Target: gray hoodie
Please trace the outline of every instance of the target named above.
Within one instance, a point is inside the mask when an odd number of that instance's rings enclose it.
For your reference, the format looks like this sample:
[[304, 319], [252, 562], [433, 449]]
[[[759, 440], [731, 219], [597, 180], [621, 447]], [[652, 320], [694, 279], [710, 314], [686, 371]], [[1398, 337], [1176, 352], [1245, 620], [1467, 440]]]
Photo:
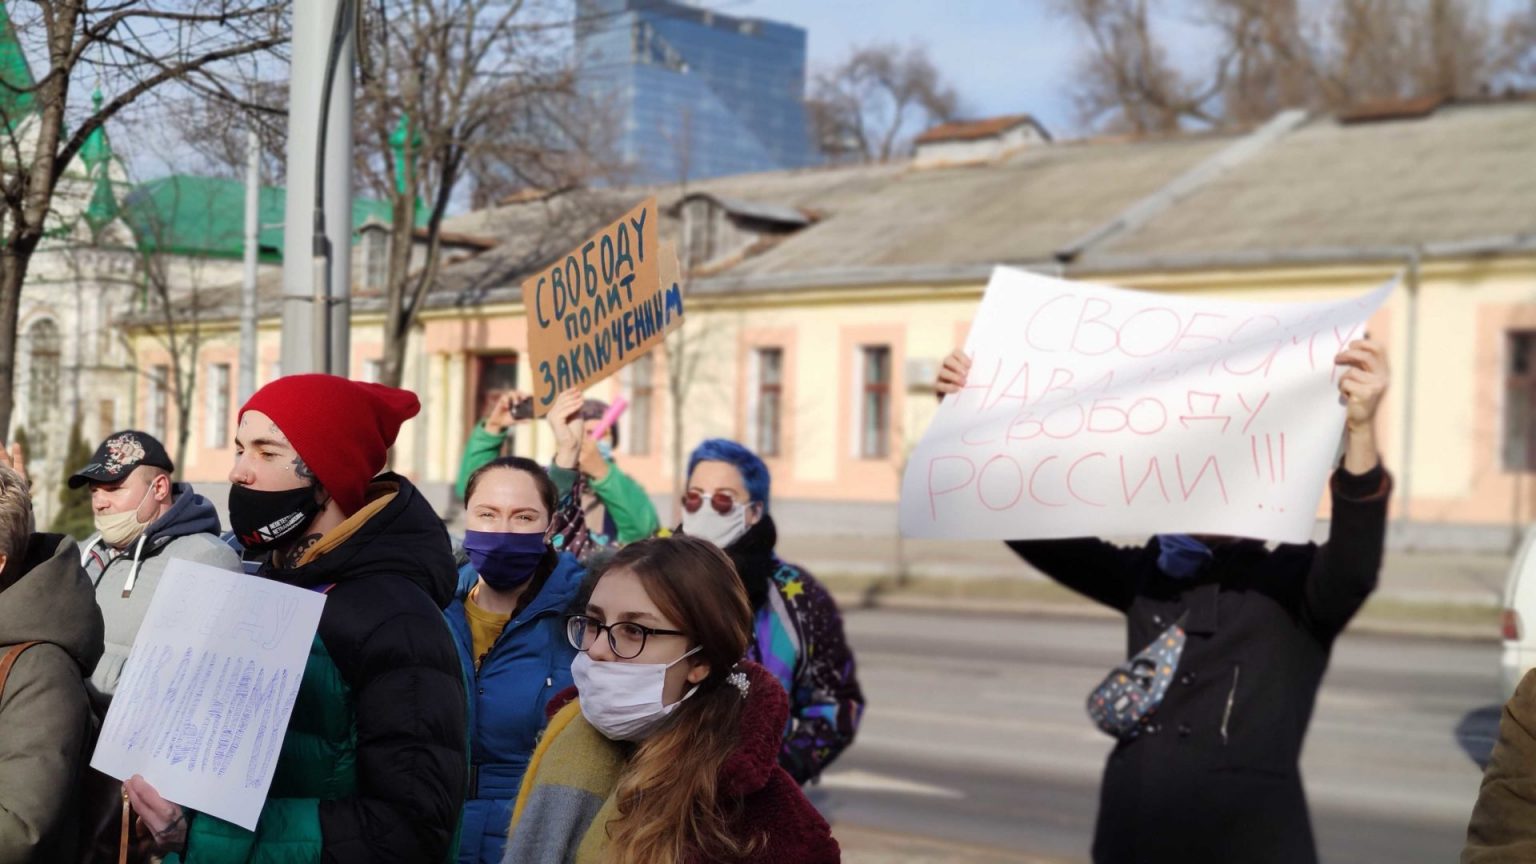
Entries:
[[107, 546], [96, 533], [86, 540], [80, 560], [95, 587], [95, 596], [105, 623], [105, 653], [91, 678], [94, 699], [103, 714], [109, 703], [141, 623], [169, 559], [178, 558], [240, 573], [240, 560], [232, 548], [219, 539], [219, 521], [214, 505], [183, 482], [172, 485], [173, 503], [171, 509], [149, 526], [136, 542], [121, 551]]
[[18, 579], [0, 592], [0, 655], [19, 643], [37, 640], [43, 643], [24, 650], [11, 669], [0, 700], [0, 862], [72, 862], [79, 833], [77, 822], [79, 777], [90, 756], [88, 749], [95, 726], [83, 677], [95, 667], [103, 650], [103, 623], [74, 541], [61, 535], [34, 534], [24, 561], [7, 562], [2, 577], [19, 571]]

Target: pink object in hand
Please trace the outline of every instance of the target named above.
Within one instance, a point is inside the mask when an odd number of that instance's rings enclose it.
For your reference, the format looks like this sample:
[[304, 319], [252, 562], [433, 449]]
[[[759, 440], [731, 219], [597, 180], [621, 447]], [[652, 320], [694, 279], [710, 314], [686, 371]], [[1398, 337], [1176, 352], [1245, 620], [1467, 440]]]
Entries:
[[622, 396], [617, 396], [610, 405], [596, 425], [591, 428], [590, 437], [594, 440], [600, 440], [628, 407], [628, 401]]

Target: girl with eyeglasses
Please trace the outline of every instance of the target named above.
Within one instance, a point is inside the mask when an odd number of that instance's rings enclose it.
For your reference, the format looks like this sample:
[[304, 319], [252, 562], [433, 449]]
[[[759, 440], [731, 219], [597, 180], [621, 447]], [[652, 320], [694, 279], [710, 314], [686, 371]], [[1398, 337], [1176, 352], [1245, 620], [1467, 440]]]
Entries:
[[777, 532], [769, 511], [770, 475], [764, 462], [748, 448], [726, 439], [705, 440], [691, 455], [680, 532], [712, 542], [727, 553], [746, 588], [753, 621], [747, 656], [768, 669], [790, 696], [791, 718], [779, 760], [795, 781], [803, 784], [817, 777], [854, 739], [864, 705], [852, 653], [847, 644], [840, 614], [830, 594], [805, 569], [782, 561], [776, 554]]
[[746, 596], [728, 558], [709, 542], [682, 536], [641, 541], [620, 550], [599, 572], [584, 611], [566, 620], [566, 638], [578, 654], [572, 666], [575, 685], [549, 704], [551, 719], [528, 768], [513, 812], [504, 864], [541, 864], [558, 860], [578, 864], [701, 864], [715, 862], [824, 864], [841, 860], [829, 827], [778, 762], [780, 733], [788, 718], [788, 700], [772, 673], [744, 658], [752, 622]]
[[455, 641], [468, 688], [471, 739], [470, 772], [458, 859], [461, 864], [497, 864], [502, 858], [513, 801], [545, 719], [544, 709], [550, 698], [571, 684], [571, 662], [576, 653], [565, 637], [564, 613], [575, 599], [585, 571], [572, 555], [554, 551], [546, 538], [558, 497], [554, 483], [539, 463], [520, 457], [503, 457], [479, 467], [467, 479], [465, 551], [469, 557], [470, 579], [462, 579], [457, 597], [444, 613]]

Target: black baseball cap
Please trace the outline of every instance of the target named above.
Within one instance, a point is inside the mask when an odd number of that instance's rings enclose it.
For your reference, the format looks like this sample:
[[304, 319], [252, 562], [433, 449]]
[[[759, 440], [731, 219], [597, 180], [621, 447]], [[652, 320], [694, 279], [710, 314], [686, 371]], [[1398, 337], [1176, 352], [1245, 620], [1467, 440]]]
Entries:
[[98, 447], [88, 464], [73, 474], [68, 481], [69, 488], [77, 488], [89, 482], [100, 483], [114, 483], [123, 480], [134, 468], [145, 465], [161, 468], [168, 472], [174, 472], [174, 466], [163, 445], [156, 438], [141, 431], [133, 430], [124, 430], [112, 434]]

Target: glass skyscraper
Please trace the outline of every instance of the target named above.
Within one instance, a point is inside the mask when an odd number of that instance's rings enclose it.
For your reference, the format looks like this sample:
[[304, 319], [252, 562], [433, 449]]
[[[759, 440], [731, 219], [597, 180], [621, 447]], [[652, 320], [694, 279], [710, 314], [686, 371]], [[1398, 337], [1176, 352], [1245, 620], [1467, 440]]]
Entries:
[[619, 154], [636, 183], [672, 183], [738, 173], [802, 167], [816, 162], [808, 131], [804, 104], [806, 36], [804, 29], [765, 20], [726, 16], [668, 0], [577, 0], [576, 43], [580, 92], [593, 110], [603, 112]]

